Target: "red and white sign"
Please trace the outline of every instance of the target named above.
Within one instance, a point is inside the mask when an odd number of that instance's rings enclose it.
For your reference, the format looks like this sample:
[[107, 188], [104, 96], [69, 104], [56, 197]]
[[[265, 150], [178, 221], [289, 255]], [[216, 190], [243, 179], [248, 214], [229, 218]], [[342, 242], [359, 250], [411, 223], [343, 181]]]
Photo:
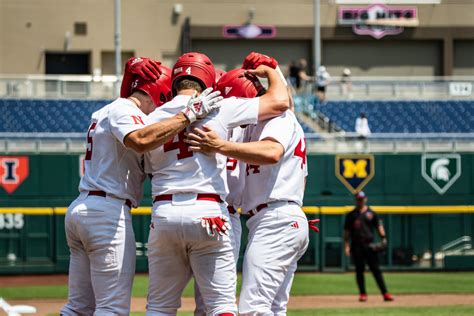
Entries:
[[387, 35], [396, 35], [402, 33], [405, 27], [414, 27], [418, 25], [417, 7], [412, 6], [400, 7], [388, 6], [381, 4], [373, 4], [366, 7], [359, 7], [340, 6], [338, 16], [339, 24], [342, 25], [352, 26], [354, 33], [361, 35], [369, 35], [377, 39], [382, 38]]
[[0, 156], [0, 185], [8, 194], [12, 194], [27, 178], [29, 175], [29, 156]]
[[245, 38], [250, 39], [255, 38], [266, 39], [275, 37], [277, 33], [276, 27], [272, 25], [263, 25], [247, 24], [242, 25], [225, 25], [223, 28], [223, 36], [226, 38]]

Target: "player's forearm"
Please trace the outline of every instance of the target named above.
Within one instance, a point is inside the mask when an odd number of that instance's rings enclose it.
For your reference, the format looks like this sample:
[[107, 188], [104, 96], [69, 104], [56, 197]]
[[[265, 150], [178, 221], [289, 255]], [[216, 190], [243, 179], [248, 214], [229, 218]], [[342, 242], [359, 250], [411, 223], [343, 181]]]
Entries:
[[346, 246], [349, 245], [349, 231], [345, 230], [344, 229], [344, 234], [343, 239], [344, 237], [344, 243]]
[[160, 122], [149, 125], [128, 135], [125, 139], [125, 145], [139, 153], [144, 153], [159, 147], [180, 132], [191, 123], [189, 121], [183, 113], [179, 113], [170, 118]]
[[234, 158], [244, 163], [250, 164], [261, 165], [274, 164], [279, 162], [283, 154], [283, 147], [279, 143], [267, 140], [244, 143], [238, 143], [227, 141], [223, 141], [221, 146], [218, 148], [217, 152], [228, 157]]
[[268, 67], [268, 69], [266, 73], [269, 85], [269, 87], [267, 91], [264, 95], [260, 97], [259, 112], [258, 120], [264, 120], [275, 117], [280, 115], [289, 109], [289, 98], [287, 88], [285, 84], [282, 80], [279, 75], [275, 70]]
[[379, 235], [381, 238], [385, 238], [386, 236], [385, 230], [383, 225], [379, 225], [378, 227], [378, 231]]

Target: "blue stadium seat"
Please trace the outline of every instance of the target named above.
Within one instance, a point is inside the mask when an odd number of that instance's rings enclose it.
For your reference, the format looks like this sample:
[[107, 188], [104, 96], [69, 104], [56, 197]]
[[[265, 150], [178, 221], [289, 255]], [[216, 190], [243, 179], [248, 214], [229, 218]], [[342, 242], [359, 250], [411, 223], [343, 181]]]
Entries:
[[324, 104], [319, 104], [314, 107], [321, 112], [344, 130], [350, 132], [355, 130], [355, 121], [361, 112], [365, 113], [368, 119], [370, 128], [373, 133], [474, 133], [474, 101], [470, 100], [444, 100], [442, 101], [329, 101]]
[[[86, 132], [90, 123], [91, 114], [106, 104], [111, 100], [70, 100], [52, 99], [48, 100], [28, 99], [0, 99], [0, 110], [2, 114], [0, 118], [0, 132], [21, 133], [58, 133], [62, 132], [67, 133], [82, 132]], [[305, 132], [310, 133], [314, 132], [311, 128], [304, 123], [300, 122]]]
[[27, 133], [82, 132], [86, 132], [89, 125], [91, 114], [106, 104], [110, 102], [109, 100], [64, 100], [56, 99], [52, 100], [26, 99], [0, 99], [0, 110], [2, 114], [0, 118], [0, 132]]

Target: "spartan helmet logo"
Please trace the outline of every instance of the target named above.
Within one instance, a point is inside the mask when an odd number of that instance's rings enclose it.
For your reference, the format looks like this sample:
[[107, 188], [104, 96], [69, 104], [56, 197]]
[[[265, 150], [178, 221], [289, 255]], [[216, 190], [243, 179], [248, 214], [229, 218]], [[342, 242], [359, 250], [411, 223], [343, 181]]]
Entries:
[[461, 156], [458, 154], [424, 154], [421, 158], [421, 170], [422, 176], [432, 187], [435, 190], [440, 194], [444, 194], [456, 181], [461, 175]]
[[451, 174], [448, 168], [449, 163], [450, 163], [449, 159], [445, 158], [441, 158], [436, 160], [431, 164], [430, 170], [431, 172], [431, 178], [434, 180], [440, 180], [446, 182], [448, 182], [450, 178]]

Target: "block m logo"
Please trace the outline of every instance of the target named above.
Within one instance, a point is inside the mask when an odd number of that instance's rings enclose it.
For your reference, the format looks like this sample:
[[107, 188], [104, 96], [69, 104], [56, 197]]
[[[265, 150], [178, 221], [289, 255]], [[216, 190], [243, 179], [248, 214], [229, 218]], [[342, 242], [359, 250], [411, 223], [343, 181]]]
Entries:
[[375, 166], [374, 157], [371, 155], [337, 155], [335, 163], [335, 173], [337, 178], [345, 185], [347, 189], [353, 193], [363, 189], [366, 184], [372, 179], [375, 173]]

